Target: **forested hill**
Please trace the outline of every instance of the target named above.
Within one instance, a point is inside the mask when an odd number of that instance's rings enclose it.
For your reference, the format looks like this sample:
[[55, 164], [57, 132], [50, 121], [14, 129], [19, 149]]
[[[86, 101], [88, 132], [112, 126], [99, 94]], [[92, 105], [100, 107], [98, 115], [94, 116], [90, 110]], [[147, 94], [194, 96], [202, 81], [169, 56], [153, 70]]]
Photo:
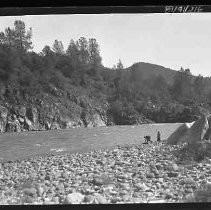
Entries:
[[127, 71], [134, 71], [135, 76], [136, 80], [145, 79], [146, 79], [160, 75], [164, 78], [169, 85], [171, 85], [173, 84], [175, 75], [177, 72], [176, 70], [173, 70], [169, 68], [165, 68], [165, 67], [159, 65], [142, 62], [140, 62], [134, 64], [128, 68], [124, 69]]
[[125, 69], [121, 61], [118, 62], [114, 68], [110, 69], [103, 66], [99, 45], [96, 39], [82, 37], [77, 40], [71, 39], [67, 48], [65, 51], [62, 41], [56, 40], [51, 46], [45, 45], [40, 53], [33, 52], [33, 45], [32, 41], [33, 29], [27, 30], [24, 22], [20, 21], [15, 21], [14, 28], [6, 28], [0, 35], [0, 132], [11, 131], [34, 130], [55, 129], [81, 126], [120, 125], [127, 125], [154, 122], [190, 122], [198, 118], [202, 113], [210, 111], [211, 98], [209, 79], [205, 78], [201, 76], [193, 77], [190, 70], [182, 68], [178, 71], [171, 70], [157, 65], [144, 63], [138, 63], [133, 65], [129, 68]]
[[[125, 69], [125, 70], [129, 72], [133, 71], [135, 81], [136, 80], [147, 79], [156, 77], [160, 75], [161, 76], [164, 78], [168, 85], [173, 85], [174, 81], [175, 78], [178, 72], [178, 70], [174, 70], [169, 68], [166, 68], [160, 65], [152, 64], [151, 63], [139, 62], [140, 63], [136, 63], [129, 67]], [[211, 90], [211, 77], [203, 77], [203, 81], [206, 91]], [[192, 76], [190, 77], [193, 83], [197, 76], [191, 75]], [[191, 74], [190, 71], [189, 74]]]

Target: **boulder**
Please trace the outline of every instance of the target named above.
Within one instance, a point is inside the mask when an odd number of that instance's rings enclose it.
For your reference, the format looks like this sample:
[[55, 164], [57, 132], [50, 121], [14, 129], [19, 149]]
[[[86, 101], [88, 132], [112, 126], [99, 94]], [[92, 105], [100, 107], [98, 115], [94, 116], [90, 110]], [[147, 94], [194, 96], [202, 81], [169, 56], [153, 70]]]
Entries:
[[8, 111], [5, 107], [1, 106], [0, 107], [0, 119], [2, 119], [5, 123], [7, 118], [8, 114]]
[[97, 193], [94, 193], [94, 199], [93, 203], [96, 204], [107, 204], [108, 202], [105, 197], [104, 198], [101, 194]]
[[207, 140], [211, 140], [211, 116], [210, 114], [207, 118], [209, 127], [206, 132], [204, 136], [204, 139]]
[[93, 121], [94, 127], [97, 126], [106, 126], [106, 124], [102, 119], [102, 117], [98, 114], [94, 114], [93, 119], [94, 117]]
[[93, 117], [92, 115], [90, 120], [87, 116], [85, 119], [86, 121], [86, 126], [89, 127], [105, 126], [106, 126], [106, 123], [104, 122], [99, 114], [95, 113], [94, 115], [93, 113]]
[[26, 108], [23, 106], [22, 106], [18, 109], [18, 113], [21, 117], [25, 117], [26, 115]]
[[36, 197], [37, 196], [36, 189], [34, 188], [24, 188], [23, 191], [24, 194], [29, 196], [32, 197]]
[[107, 118], [105, 121], [105, 118], [101, 117], [101, 114], [98, 114], [100, 113], [92, 110], [91, 112], [85, 111], [82, 112], [81, 117], [82, 120], [84, 125], [86, 126], [84, 127], [93, 127], [102, 126], [106, 126], [106, 124]]
[[194, 123], [190, 128], [188, 131], [187, 137], [188, 135], [187, 142], [190, 143], [195, 143], [204, 139], [205, 135], [208, 130], [209, 126], [207, 116], [204, 115], [196, 121]]
[[92, 203], [95, 198], [94, 196], [90, 195], [85, 195], [84, 200], [84, 202], [88, 203]]
[[45, 128], [46, 130], [50, 130], [51, 128], [51, 123], [47, 121], [45, 123]]
[[79, 127], [83, 125], [83, 123], [80, 118], [76, 119], [71, 119], [68, 117], [61, 117], [60, 115], [60, 125], [62, 129], [66, 129], [71, 128]]
[[6, 126], [8, 114], [8, 111], [5, 107], [1, 106], [0, 107], [0, 132], [5, 132], [6, 130]]
[[31, 108], [27, 108], [26, 113], [27, 118], [34, 123], [37, 123], [38, 117], [38, 113], [37, 108], [33, 107], [29, 107]]
[[50, 127], [50, 129], [53, 129], [51, 130], [56, 129], [60, 129], [60, 127], [58, 123], [57, 122], [53, 122]]
[[196, 121], [194, 121], [190, 123], [185, 123], [189, 129], [195, 122]]
[[34, 127], [32, 122], [27, 118], [25, 118], [24, 124], [24, 128], [29, 131], [34, 130]]
[[167, 143], [172, 145], [185, 142], [190, 143], [195, 143], [202, 140], [207, 136], [209, 136], [209, 125], [208, 121], [207, 116], [204, 115], [196, 121], [192, 123], [185, 123], [182, 125], [173, 133], [171, 135], [167, 140]]
[[5, 131], [8, 132], [20, 132], [21, 131], [21, 127], [19, 121], [17, 120], [13, 121], [8, 121], [6, 124]]
[[22, 124], [24, 124], [25, 119], [22, 117], [18, 117], [19, 122]]
[[80, 204], [84, 199], [84, 195], [83, 195], [80, 193], [70, 193], [72, 194], [68, 194], [64, 200], [64, 204]]
[[5, 123], [1, 118], [0, 121], [0, 130], [1, 134], [3, 132], [5, 132]]

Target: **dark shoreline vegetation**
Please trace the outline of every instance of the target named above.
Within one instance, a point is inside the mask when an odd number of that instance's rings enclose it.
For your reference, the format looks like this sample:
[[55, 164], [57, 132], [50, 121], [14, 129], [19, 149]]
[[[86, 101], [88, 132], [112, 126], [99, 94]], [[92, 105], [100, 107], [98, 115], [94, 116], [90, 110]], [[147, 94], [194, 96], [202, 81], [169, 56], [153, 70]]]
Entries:
[[199, 118], [200, 115], [210, 110], [211, 94], [210, 83], [211, 85], [211, 79], [200, 76], [193, 76], [189, 69], [183, 69], [176, 71], [152, 64], [142, 63], [137, 63], [128, 68], [124, 68], [121, 60], [111, 69], [107, 68], [102, 65], [102, 59], [100, 55], [100, 49], [96, 40], [92, 38], [88, 40], [82, 36], [79, 40], [74, 40], [70, 39], [70, 43], [66, 51], [61, 41], [55, 40], [52, 48], [46, 45], [40, 53], [36, 53], [32, 51], [32, 29], [27, 30], [23, 21], [15, 21], [14, 28], [6, 28], [0, 35], [0, 132], [12, 132], [28, 130], [45, 130], [83, 126], [88, 127], [92, 127], [102, 125], [128, 125], [148, 123], [153, 122], [157, 123], [170, 122], [191, 122]]

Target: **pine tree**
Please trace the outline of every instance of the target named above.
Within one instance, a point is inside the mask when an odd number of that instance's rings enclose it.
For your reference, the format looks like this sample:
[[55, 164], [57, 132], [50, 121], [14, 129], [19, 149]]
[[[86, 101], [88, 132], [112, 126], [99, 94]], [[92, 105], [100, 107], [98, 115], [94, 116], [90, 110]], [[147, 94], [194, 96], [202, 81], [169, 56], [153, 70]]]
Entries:
[[5, 44], [10, 47], [14, 47], [15, 45], [15, 31], [9, 27], [8, 26], [5, 30], [5, 36], [4, 34], [5, 38], [4, 41], [5, 39]]
[[52, 55], [53, 52], [52, 51], [50, 47], [51, 46], [46, 45], [42, 50], [41, 55], [45, 56]]
[[89, 63], [93, 65], [95, 67], [101, 65], [101, 60], [103, 59], [101, 59], [99, 46], [96, 40], [96, 39], [91, 38], [90, 40], [89, 38]]
[[66, 53], [69, 57], [73, 70], [76, 70], [79, 64], [79, 50], [78, 46], [73, 39], [71, 39], [70, 44], [68, 46]]
[[32, 39], [32, 28], [29, 29], [29, 31], [26, 31], [25, 27], [25, 23], [24, 22], [20, 20], [16, 20], [14, 23], [14, 46], [18, 49], [22, 50], [27, 51], [31, 49], [33, 49], [32, 44], [31, 37]]
[[87, 64], [89, 61], [89, 54], [88, 47], [88, 43], [85, 37], [81, 37], [76, 43], [77, 47], [78, 45], [79, 53], [79, 59], [82, 64]]
[[63, 44], [60, 40], [59, 42], [57, 39], [54, 41], [53, 48], [52, 46], [53, 51], [57, 54], [62, 55], [64, 54], [64, 49]]
[[117, 69], [123, 69], [124, 67], [120, 59], [119, 60], [117, 64]]

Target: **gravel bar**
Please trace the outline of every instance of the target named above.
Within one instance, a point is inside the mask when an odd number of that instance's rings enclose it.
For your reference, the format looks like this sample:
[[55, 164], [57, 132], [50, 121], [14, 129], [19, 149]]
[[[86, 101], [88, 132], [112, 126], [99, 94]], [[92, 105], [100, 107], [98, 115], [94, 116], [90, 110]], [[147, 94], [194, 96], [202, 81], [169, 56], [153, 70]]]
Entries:
[[209, 160], [199, 163], [193, 163], [189, 164], [179, 163], [174, 153], [184, 145], [169, 146], [164, 143], [154, 143], [146, 145], [147, 144], [117, 146], [111, 149], [101, 149], [85, 153], [65, 154], [47, 156], [11, 161], [0, 164], [0, 205], [35, 205], [64, 204], [100, 204], [139, 203], [174, 203], [180, 202], [186, 197], [192, 194], [204, 183], [211, 180], [211, 161]]

